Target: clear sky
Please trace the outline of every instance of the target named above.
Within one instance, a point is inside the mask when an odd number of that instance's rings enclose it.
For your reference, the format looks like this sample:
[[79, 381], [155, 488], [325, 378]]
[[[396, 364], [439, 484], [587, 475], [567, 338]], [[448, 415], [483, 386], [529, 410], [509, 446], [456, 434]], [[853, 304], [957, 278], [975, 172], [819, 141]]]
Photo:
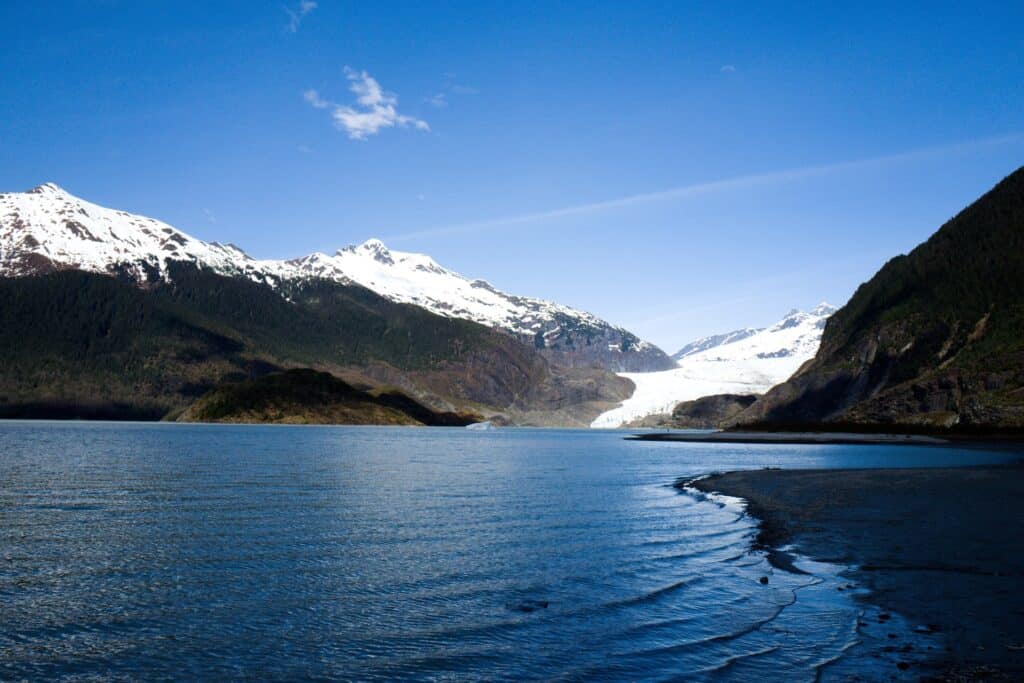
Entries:
[[291, 257], [379, 237], [396, 249], [427, 252], [448, 267], [515, 293], [540, 296], [593, 311], [672, 351], [695, 336], [774, 321], [792, 307], [809, 307], [824, 299], [839, 305], [890, 256], [906, 251], [1024, 161], [1024, 3], [844, 3], [522, 2], [184, 2], [4, 2], [0, 8], [0, 190], [22, 190], [49, 180], [88, 200], [165, 220], [200, 238], [235, 242], [257, 257]]

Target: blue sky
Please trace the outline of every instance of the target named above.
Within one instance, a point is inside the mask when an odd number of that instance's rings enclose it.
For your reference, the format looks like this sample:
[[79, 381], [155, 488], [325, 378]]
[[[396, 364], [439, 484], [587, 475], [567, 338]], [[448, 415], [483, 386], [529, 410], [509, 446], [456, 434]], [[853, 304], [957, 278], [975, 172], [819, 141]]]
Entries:
[[1024, 160], [1024, 3], [823, 6], [831, 3], [784, 4], [533, 2], [364, 3], [318, 2], [96, 2], [4, 3], [0, 11], [0, 71], [5, 75], [0, 97], [0, 190], [20, 190], [50, 180], [91, 201], [163, 219], [201, 238], [236, 242], [257, 257], [290, 257], [379, 237], [397, 249], [428, 252], [443, 264], [516, 293], [541, 296], [593, 311], [671, 350], [696, 336], [774, 321], [790, 308], [842, 302], [888, 258], [911, 248]]

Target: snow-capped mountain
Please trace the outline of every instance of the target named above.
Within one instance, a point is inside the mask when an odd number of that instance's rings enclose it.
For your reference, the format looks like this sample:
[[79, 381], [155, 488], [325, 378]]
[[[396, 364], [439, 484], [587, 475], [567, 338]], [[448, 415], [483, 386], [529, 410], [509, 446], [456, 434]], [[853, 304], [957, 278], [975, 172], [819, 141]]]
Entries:
[[208, 243], [195, 239], [163, 222], [95, 205], [73, 196], [50, 182], [23, 193], [0, 193], [0, 274], [7, 276], [31, 275], [51, 270], [71, 268], [100, 273], [121, 271], [144, 283], [167, 278], [167, 261], [189, 261], [226, 275], [243, 275], [258, 281], [280, 275], [285, 270], [279, 262], [253, 260], [235, 245]]
[[284, 282], [318, 277], [346, 284], [359, 284], [392, 301], [414, 304], [444, 316], [466, 319], [515, 334], [564, 366], [598, 366], [615, 371], [643, 371], [670, 368], [673, 362], [657, 347], [589, 313], [549, 301], [506, 294], [482, 280], [472, 280], [439, 265], [427, 255], [390, 250], [376, 238], [329, 254], [317, 253], [291, 260], [256, 260], [234, 245], [200, 241], [165, 223], [126, 212], [105, 208], [75, 197], [50, 182], [23, 193], [0, 194], [0, 276], [23, 276], [70, 268], [94, 272], [127, 274], [143, 286], [168, 279], [168, 261], [187, 261], [223, 275], [249, 278], [278, 289]]
[[[822, 302], [810, 312], [793, 310], [775, 324], [746, 335], [741, 331], [729, 340], [714, 344], [707, 342], [717, 337], [709, 337], [696, 341], [684, 348], [705, 344], [703, 349], [684, 354], [675, 369], [646, 373], [619, 373], [637, 385], [633, 395], [618, 407], [602, 414], [592, 423], [591, 427], [614, 428], [650, 415], [669, 413], [677, 403], [717, 394], [760, 394], [789, 378], [800, 366], [816, 354], [827, 319], [837, 308]], [[724, 340], [730, 335], [717, 335]]]
[[761, 332], [764, 328], [744, 328], [732, 332], [704, 337], [693, 341], [685, 345], [681, 349], [670, 357], [677, 362], [688, 356], [719, 346], [742, 340]]

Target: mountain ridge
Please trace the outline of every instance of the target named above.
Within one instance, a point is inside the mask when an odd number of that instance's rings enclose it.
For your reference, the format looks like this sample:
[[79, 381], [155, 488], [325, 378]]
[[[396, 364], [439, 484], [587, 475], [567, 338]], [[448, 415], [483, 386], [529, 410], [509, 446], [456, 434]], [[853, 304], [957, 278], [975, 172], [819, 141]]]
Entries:
[[917, 427], [972, 430], [1024, 427], [1024, 307], [1019, 294], [1024, 291], [1024, 166], [1011, 173], [910, 252], [890, 259], [873, 277], [858, 288], [849, 302], [828, 320], [816, 357], [785, 383], [779, 384], [737, 417], [736, 425], [772, 428], [843, 425], [871, 428]]
[[670, 356], [677, 363], [686, 357], [713, 348], [748, 338], [764, 330], [766, 328], [744, 328], [730, 332], [711, 335], [697, 339], [686, 344], [675, 353]]
[[256, 260], [234, 245], [199, 240], [165, 222], [97, 205], [72, 195], [53, 183], [46, 183], [24, 193], [0, 193], [0, 276], [17, 277], [70, 268], [105, 274], [120, 273], [147, 287], [168, 278], [168, 262], [189, 261], [223, 275], [246, 278], [280, 291], [288, 284], [307, 279], [327, 279], [343, 284], [359, 284], [394, 302], [414, 304], [444, 317], [460, 318], [503, 330], [531, 345], [554, 362], [569, 367], [599, 366], [612, 371], [666, 369], [673, 363], [660, 348], [590, 313], [550, 301], [507, 294], [480, 279], [472, 280], [443, 267], [427, 255], [394, 251], [375, 238], [337, 250], [332, 256], [321, 252], [286, 260]]

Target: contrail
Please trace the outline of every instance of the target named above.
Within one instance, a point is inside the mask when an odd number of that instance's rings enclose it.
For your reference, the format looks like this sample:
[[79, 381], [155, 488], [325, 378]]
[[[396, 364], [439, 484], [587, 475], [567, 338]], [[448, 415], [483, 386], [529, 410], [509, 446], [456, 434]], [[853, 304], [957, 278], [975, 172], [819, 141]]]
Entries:
[[773, 171], [693, 184], [590, 203], [537, 212], [428, 229], [391, 236], [384, 241], [392, 242], [425, 237], [462, 233], [597, 212], [604, 210], [663, 201], [688, 198], [722, 191], [796, 180], [848, 170], [914, 160], [1023, 141], [1024, 131], [1000, 136], [920, 148], [872, 158], [844, 161], [798, 168]]

